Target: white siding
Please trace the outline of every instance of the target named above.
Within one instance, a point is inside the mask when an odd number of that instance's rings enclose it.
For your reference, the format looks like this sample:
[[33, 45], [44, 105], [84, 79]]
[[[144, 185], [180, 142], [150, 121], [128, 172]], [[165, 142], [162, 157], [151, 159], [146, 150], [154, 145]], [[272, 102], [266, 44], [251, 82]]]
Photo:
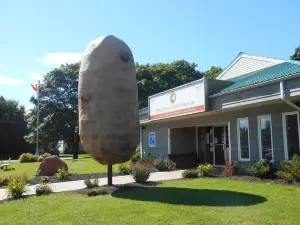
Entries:
[[241, 55], [241, 56], [237, 58], [235, 62], [234, 61], [232, 65], [230, 65], [228, 69], [223, 72], [218, 78], [218, 79], [222, 80], [226, 80], [245, 74], [265, 68], [284, 62], [284, 60], [280, 60], [261, 57], [252, 56], [246, 55]]

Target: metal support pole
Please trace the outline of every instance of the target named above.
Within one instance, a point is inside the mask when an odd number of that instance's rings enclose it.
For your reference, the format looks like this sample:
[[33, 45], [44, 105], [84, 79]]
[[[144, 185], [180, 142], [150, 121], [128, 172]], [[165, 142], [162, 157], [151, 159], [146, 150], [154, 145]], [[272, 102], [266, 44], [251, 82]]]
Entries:
[[38, 156], [39, 156], [39, 93], [40, 85], [40, 81], [38, 81], [37, 92], [37, 129], [36, 140], [37, 138], [36, 143], [36, 151], [35, 155]]
[[112, 186], [112, 165], [108, 165], [107, 176], [108, 182], [108, 186]]

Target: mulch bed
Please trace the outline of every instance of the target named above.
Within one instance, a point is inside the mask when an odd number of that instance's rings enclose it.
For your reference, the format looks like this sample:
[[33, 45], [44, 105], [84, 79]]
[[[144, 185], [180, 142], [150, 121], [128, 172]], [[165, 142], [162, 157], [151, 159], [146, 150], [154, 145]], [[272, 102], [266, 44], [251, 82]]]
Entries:
[[[147, 182], [143, 184], [138, 183], [134, 183], [118, 185], [109, 186], [105, 185], [106, 186], [101, 186], [98, 188], [105, 187], [108, 189], [110, 195], [117, 192], [131, 190], [137, 188], [146, 188], [153, 187], [161, 183], [162, 182]], [[97, 189], [97, 187], [95, 188], [86, 188], [78, 190], [70, 191], [72, 193], [76, 194], [80, 194], [87, 195], [87, 192], [93, 189]]]
[[276, 178], [272, 179], [268, 178], [261, 178], [245, 175], [237, 175], [229, 177], [225, 177], [221, 175], [216, 175], [215, 177], [226, 179], [235, 180], [240, 180], [254, 182], [272, 183], [279, 184], [284, 184], [300, 186], [300, 182], [289, 182], [283, 179]]
[[[92, 179], [99, 178], [103, 178], [107, 177], [107, 173], [94, 173], [90, 174], [70, 174], [67, 179], [60, 180], [54, 176], [48, 176], [50, 183], [64, 182], [80, 180], [84, 180], [88, 178]], [[28, 181], [28, 184], [32, 185], [39, 184], [41, 181], [41, 177], [43, 176], [35, 176], [32, 180]], [[113, 176], [121, 176], [121, 174], [119, 173], [113, 173]]]

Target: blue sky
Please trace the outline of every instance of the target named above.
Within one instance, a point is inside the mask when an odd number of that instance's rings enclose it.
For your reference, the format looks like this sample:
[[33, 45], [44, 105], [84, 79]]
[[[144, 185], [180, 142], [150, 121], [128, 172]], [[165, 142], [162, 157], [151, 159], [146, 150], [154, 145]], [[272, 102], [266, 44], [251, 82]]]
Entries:
[[32, 107], [29, 101], [30, 96], [34, 94], [29, 84], [36, 84], [36, 78], [65, 62], [72, 62], [78, 60], [90, 41], [100, 36], [112, 34], [124, 40], [132, 50], [136, 61], [140, 63], [147, 63], [170, 62], [174, 60], [183, 59], [197, 63], [199, 70], [207, 70], [212, 65], [218, 65], [224, 68], [241, 52], [263, 56], [286, 59], [293, 53], [295, 48], [300, 45], [299, 13], [300, 1], [294, 0], [283, 1], [279, 0], [247, 0], [243, 1], [233, 0], [228, 1], [220, 0], [187, 0], [183, 1], [165, 0], [138, 1], [130, 0], [126, 1], [82, 0], [73, 1], [69, 0], [57, 0], [47, 1], [29, 0], [25, 1], [13, 0], [0, 0], [0, 95], [17, 100], [28, 109]]

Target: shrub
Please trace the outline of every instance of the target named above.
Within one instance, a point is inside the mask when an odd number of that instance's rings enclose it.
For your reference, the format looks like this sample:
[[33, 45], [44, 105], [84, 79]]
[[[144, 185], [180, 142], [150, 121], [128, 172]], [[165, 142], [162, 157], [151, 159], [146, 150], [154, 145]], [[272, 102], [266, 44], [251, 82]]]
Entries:
[[226, 164], [225, 168], [223, 168], [221, 169], [221, 173], [222, 175], [227, 177], [232, 176], [235, 174], [236, 170], [236, 164], [235, 162], [231, 164], [227, 163]]
[[48, 176], [44, 176], [42, 177], [41, 178], [41, 184], [46, 184], [50, 183], [49, 178]]
[[282, 160], [280, 164], [282, 168], [282, 171], [277, 171], [276, 174], [279, 178], [282, 178], [288, 181], [300, 181], [300, 156], [295, 154], [295, 156], [294, 154], [291, 161], [289, 160]]
[[50, 185], [46, 184], [40, 184], [40, 185], [36, 187], [36, 195], [39, 196], [44, 195], [48, 195], [53, 192], [53, 191]]
[[171, 171], [176, 169], [176, 164], [172, 161], [166, 158], [167, 159], [161, 158], [157, 158], [153, 161], [153, 165], [157, 170], [162, 171]]
[[40, 162], [41, 162], [46, 158], [52, 156], [50, 153], [43, 153], [43, 154], [39, 156], [37, 161]]
[[210, 177], [212, 176], [214, 171], [214, 167], [210, 164], [206, 163], [208, 164], [202, 164], [197, 167], [198, 174], [201, 176], [206, 177]]
[[128, 162], [120, 164], [118, 164], [118, 168], [117, 166], [119, 172], [123, 175], [129, 175], [131, 172], [131, 163], [129, 160]]
[[140, 162], [151, 163], [155, 160], [156, 157], [152, 155], [148, 154], [143, 157], [139, 159], [141, 160], [139, 160]]
[[90, 190], [86, 193], [88, 194], [86, 195], [91, 196], [105, 195], [109, 194], [109, 192], [107, 188], [105, 187], [100, 187], [102, 188], [98, 188]]
[[20, 155], [19, 160], [21, 163], [37, 162], [37, 157], [30, 153], [24, 153]]
[[60, 180], [67, 179], [69, 175], [68, 171], [64, 169], [58, 169], [58, 172], [54, 175]]
[[147, 166], [133, 166], [132, 169], [132, 175], [134, 179], [137, 183], [144, 183], [149, 179], [151, 171], [151, 168]]
[[100, 186], [99, 185], [99, 179], [97, 178], [93, 180], [92, 180], [88, 178], [89, 179], [85, 179], [84, 182], [87, 187], [88, 188], [92, 188]]
[[140, 148], [139, 145], [136, 149], [135, 154], [131, 157], [131, 161], [133, 162], [137, 162], [140, 161], [141, 157], [140, 156]]
[[182, 172], [182, 176], [185, 178], [197, 178], [198, 176], [198, 171], [195, 169], [188, 169], [190, 170], [186, 170]]
[[9, 180], [7, 189], [8, 193], [9, 196], [15, 199], [21, 198], [26, 191], [26, 182], [23, 178], [23, 177], [18, 176], [20, 177], [16, 177], [12, 178]]
[[257, 177], [261, 178], [265, 176], [266, 174], [270, 172], [270, 163], [266, 160], [260, 160], [253, 164], [247, 166], [248, 171], [254, 176]]
[[49, 149], [45, 151], [51, 155], [54, 155], [59, 156], [60, 152], [58, 149]]

